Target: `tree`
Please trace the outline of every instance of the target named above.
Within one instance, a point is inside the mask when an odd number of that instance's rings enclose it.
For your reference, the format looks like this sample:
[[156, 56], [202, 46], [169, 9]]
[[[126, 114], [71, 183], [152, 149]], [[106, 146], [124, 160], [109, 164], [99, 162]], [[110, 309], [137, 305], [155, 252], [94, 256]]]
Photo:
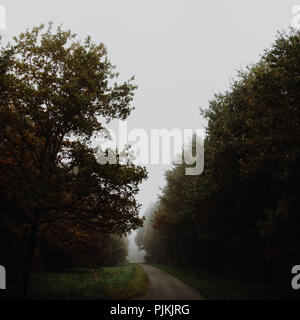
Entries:
[[244, 278], [266, 279], [284, 281], [283, 274], [299, 261], [300, 239], [299, 190], [298, 186], [299, 174], [298, 166], [300, 153], [299, 149], [300, 53], [300, 31], [292, 30], [287, 33], [279, 33], [277, 39], [271, 48], [265, 52], [258, 63], [250, 66], [244, 71], [239, 72], [239, 76], [225, 93], [217, 94], [202, 115], [208, 120], [205, 142], [205, 165], [203, 174], [196, 176], [184, 176], [185, 164], [177, 165], [170, 171], [166, 173], [166, 186], [163, 190], [152, 224], [156, 232], [155, 241], [159, 239], [158, 250], [145, 246], [146, 250], [159, 262], [168, 262], [172, 264], [186, 264], [207, 267], [213, 272], [227, 272]]
[[[299, 161], [299, 113], [300, 37], [300, 32], [292, 29], [289, 33], [281, 32], [271, 49], [266, 50], [260, 61], [255, 65], [250, 66], [245, 72], [240, 72], [239, 79], [233, 83], [229, 91], [216, 97], [211, 103], [209, 109], [204, 113], [208, 120], [208, 137], [206, 143], [207, 167], [206, 176], [210, 186], [206, 193], [208, 198], [214, 199], [212, 209], [214, 213], [214, 229], [228, 245], [228, 250], [244, 264], [243, 269], [250, 265], [249, 261], [259, 261], [262, 270], [267, 263], [272, 263], [272, 270], [278, 270], [277, 276], [283, 273], [279, 271], [285, 263], [284, 269], [299, 258], [299, 235], [300, 231], [298, 194], [297, 182], [300, 175], [296, 165]], [[256, 249], [250, 251], [249, 246]], [[253, 273], [254, 269], [248, 271]]]
[[22, 285], [22, 295], [26, 294], [39, 230], [41, 226], [50, 225], [58, 221], [65, 221], [101, 232], [123, 234], [141, 225], [142, 221], [138, 216], [139, 205], [135, 199], [139, 184], [147, 175], [145, 169], [129, 162], [125, 165], [119, 163], [102, 165], [97, 162], [97, 148], [92, 146], [93, 136], [106, 133], [104, 123], [117, 118], [125, 120], [133, 109], [130, 105], [135, 87], [131, 80], [122, 84], [113, 83], [118, 76], [108, 59], [104, 44], [95, 45], [88, 36], [82, 44], [71, 31], [65, 31], [58, 27], [56, 33], [52, 33], [52, 24], [45, 32], [44, 26], [36, 27], [14, 38], [14, 43], [2, 49], [2, 57], [9, 57], [9, 62], [6, 66], [5, 74], [9, 79], [1, 99], [0, 110], [2, 139], [0, 161], [2, 169], [0, 183], [1, 197], [18, 213], [12, 218], [28, 227], [29, 239], [27, 258], [25, 264]]
[[60, 272], [61, 270], [80, 267], [86, 267], [95, 269], [101, 266], [108, 265], [115, 265], [126, 261], [128, 250], [127, 238], [112, 234], [106, 234], [86, 229], [81, 226], [75, 228], [73, 224], [61, 221], [42, 227], [40, 232], [39, 239], [37, 246], [37, 254], [35, 258], [35, 269], [38, 270]]

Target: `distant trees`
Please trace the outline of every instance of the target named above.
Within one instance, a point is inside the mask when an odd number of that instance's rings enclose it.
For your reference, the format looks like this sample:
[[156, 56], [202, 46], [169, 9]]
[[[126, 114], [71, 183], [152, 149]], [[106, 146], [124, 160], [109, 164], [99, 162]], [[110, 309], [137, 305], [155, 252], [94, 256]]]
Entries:
[[205, 144], [205, 170], [201, 176], [184, 176], [184, 164], [174, 166], [174, 169], [166, 173], [166, 184], [153, 217], [152, 228], [157, 232], [153, 241], [159, 241], [156, 248], [145, 247], [152, 260], [172, 264], [207, 266], [214, 272], [228, 272], [248, 278], [267, 278], [280, 279], [300, 258], [299, 172], [299, 156], [300, 134], [299, 130], [300, 76], [300, 31], [292, 30], [288, 33], [280, 33], [272, 48], [266, 51], [258, 63], [248, 67], [246, 71], [239, 73], [239, 77], [224, 94], [218, 94], [210, 104], [208, 109], [201, 112], [208, 122]]
[[146, 178], [146, 170], [130, 162], [126, 164], [102, 165], [97, 162], [97, 148], [92, 146], [92, 138], [97, 134], [106, 134], [104, 123], [114, 119], [126, 119], [132, 110], [130, 105], [135, 87], [130, 81], [121, 84], [113, 83], [118, 75], [109, 61], [103, 44], [95, 45], [88, 36], [83, 43], [75, 40], [76, 36], [69, 31], [64, 31], [60, 27], [52, 34], [51, 23], [48, 29], [43, 33], [44, 26], [36, 27], [14, 38], [14, 42], [1, 50], [1, 90], [0, 112], [1, 126], [0, 163], [0, 182], [1, 220], [8, 220], [18, 228], [22, 228], [28, 238], [26, 261], [24, 268], [22, 292], [26, 292], [33, 258], [35, 251], [39, 232], [59, 226], [57, 230], [65, 228], [75, 236], [81, 237], [82, 232], [92, 231], [106, 233], [123, 234], [141, 225], [142, 221], [138, 216], [138, 204], [135, 199], [139, 183]]
[[161, 245], [162, 243], [165, 247], [166, 243], [161, 242], [162, 235], [157, 232], [153, 227], [154, 219], [154, 214], [157, 209], [157, 205], [152, 203], [147, 209], [145, 213], [146, 220], [143, 227], [139, 228], [136, 234], [135, 241], [137, 245], [141, 250], [145, 250], [146, 254], [144, 258], [146, 262], [150, 262], [154, 263], [160, 261], [160, 258], [164, 249]]
[[35, 270], [41, 270], [58, 272], [67, 268], [78, 267], [90, 267], [94, 268], [107, 265], [116, 265], [122, 262], [125, 262], [128, 251], [127, 239], [118, 235], [112, 234], [102, 234], [98, 232], [92, 231], [81, 232], [80, 236], [76, 235], [62, 224], [56, 232], [41, 232], [40, 235], [37, 247], [37, 253], [35, 259]]

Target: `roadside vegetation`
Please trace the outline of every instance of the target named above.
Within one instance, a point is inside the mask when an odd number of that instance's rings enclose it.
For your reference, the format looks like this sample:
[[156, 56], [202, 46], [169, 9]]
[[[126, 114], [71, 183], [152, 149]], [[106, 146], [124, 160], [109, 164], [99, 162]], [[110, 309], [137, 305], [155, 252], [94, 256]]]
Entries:
[[[166, 184], [162, 191], [158, 201], [150, 207], [146, 214], [146, 224], [138, 231], [136, 242], [139, 247], [146, 250], [145, 262], [201, 270], [209, 270], [217, 282], [217, 288], [221, 288], [219, 277], [248, 281], [252, 284], [259, 283], [272, 284], [281, 287], [288, 287], [291, 293], [292, 266], [299, 264], [300, 258], [299, 164], [300, 148], [299, 120], [300, 82], [300, 30], [292, 30], [279, 33], [272, 47], [265, 51], [258, 62], [241, 71], [226, 92], [217, 94], [202, 113], [207, 122], [206, 133], [204, 142], [205, 154], [204, 172], [200, 175], [189, 176], [184, 173], [188, 164], [174, 164], [173, 168], [165, 173]], [[196, 137], [184, 148], [195, 149]]]
[[[57, 300], [90, 300], [131, 299], [145, 294], [148, 288], [149, 279], [141, 266], [135, 264], [126, 263], [118, 266], [108, 267], [103, 267], [95, 269], [87, 268], [77, 268], [61, 271], [63, 272], [42, 272], [33, 274], [28, 294], [28, 299]], [[14, 296], [16, 292], [11, 291], [9, 295]]]
[[[57, 272], [69, 268], [117, 265], [125, 260], [127, 253], [126, 234], [142, 225], [143, 221], [139, 217], [139, 205], [135, 197], [139, 190], [139, 184], [147, 178], [146, 168], [133, 164], [132, 158], [126, 164], [99, 162], [99, 156], [102, 160], [109, 150], [101, 150], [92, 144], [96, 135], [104, 141], [107, 134], [106, 126], [111, 120], [126, 120], [133, 109], [131, 103], [136, 87], [131, 79], [120, 84], [118, 74], [108, 58], [104, 44], [94, 44], [89, 36], [83, 42], [69, 30], [63, 30], [61, 26], [54, 30], [51, 22], [47, 28], [43, 25], [30, 29], [16, 37], [8, 44], [0, 48], [0, 242], [0, 262], [7, 270], [7, 287], [18, 285], [20, 297], [26, 298], [31, 282], [31, 275], [37, 272]], [[87, 285], [93, 273], [80, 274], [83, 281], [78, 281], [79, 274], [58, 275], [61, 282], [77, 283], [79, 287]], [[57, 277], [50, 273], [38, 274], [35, 282], [43, 284]], [[62, 297], [76, 295], [75, 291], [67, 286], [62, 286]], [[118, 160], [120, 156], [118, 152], [111, 150]], [[72, 290], [69, 294], [65, 290]]]
[[193, 287], [208, 300], [280, 300], [289, 298], [294, 299], [296, 295], [292, 295], [290, 291], [285, 288], [280, 287], [273, 284], [268, 284], [260, 282], [244, 281], [235, 278], [229, 278], [228, 276], [212, 274], [209, 270], [199, 269], [193, 269], [156, 264], [151, 265], [174, 276], [189, 285]]

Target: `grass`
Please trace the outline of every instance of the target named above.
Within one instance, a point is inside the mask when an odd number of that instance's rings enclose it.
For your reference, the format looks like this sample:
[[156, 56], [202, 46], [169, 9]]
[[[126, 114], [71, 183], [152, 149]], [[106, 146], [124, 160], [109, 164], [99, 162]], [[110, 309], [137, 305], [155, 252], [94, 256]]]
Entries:
[[237, 279], [231, 279], [227, 277], [219, 275], [212, 275], [209, 271], [198, 269], [187, 269], [165, 265], [151, 264], [155, 267], [172, 275], [193, 287], [208, 300], [261, 300], [294, 299], [294, 296], [290, 296], [279, 287], [273, 285], [262, 283], [258, 283], [244, 282]]
[[30, 299], [80, 300], [93, 299], [109, 300], [112, 299], [130, 299], [145, 294], [148, 288], [148, 277], [142, 268], [136, 264], [125, 264], [114, 267], [101, 267], [95, 271], [87, 268], [82, 268], [67, 270], [60, 273], [53, 273], [43, 272], [34, 274], [31, 280], [28, 297]]

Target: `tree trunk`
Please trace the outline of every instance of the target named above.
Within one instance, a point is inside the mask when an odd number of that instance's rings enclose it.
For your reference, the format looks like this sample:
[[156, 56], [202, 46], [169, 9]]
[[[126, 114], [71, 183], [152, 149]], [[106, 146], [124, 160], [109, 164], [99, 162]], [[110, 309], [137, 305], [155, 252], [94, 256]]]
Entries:
[[20, 295], [22, 299], [26, 299], [27, 298], [27, 294], [29, 282], [31, 274], [34, 256], [36, 245], [38, 227], [35, 225], [31, 227], [31, 231], [28, 246], [27, 257], [26, 257], [21, 286], [21, 290]]

